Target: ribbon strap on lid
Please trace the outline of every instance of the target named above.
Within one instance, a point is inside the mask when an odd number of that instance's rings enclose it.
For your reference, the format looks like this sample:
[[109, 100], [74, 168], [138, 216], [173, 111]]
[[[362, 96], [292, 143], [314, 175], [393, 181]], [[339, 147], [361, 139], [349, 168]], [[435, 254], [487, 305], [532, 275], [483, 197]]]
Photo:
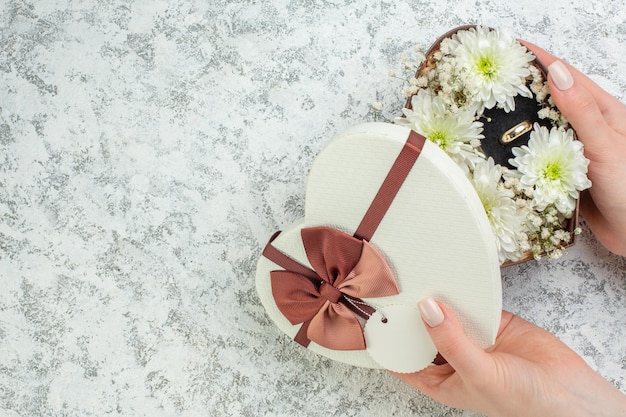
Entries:
[[363, 218], [354, 235], [355, 237], [369, 241], [372, 237], [412, 168], [420, 154], [426, 140], [425, 137], [412, 130], [411, 130], [405, 144], [400, 152]]

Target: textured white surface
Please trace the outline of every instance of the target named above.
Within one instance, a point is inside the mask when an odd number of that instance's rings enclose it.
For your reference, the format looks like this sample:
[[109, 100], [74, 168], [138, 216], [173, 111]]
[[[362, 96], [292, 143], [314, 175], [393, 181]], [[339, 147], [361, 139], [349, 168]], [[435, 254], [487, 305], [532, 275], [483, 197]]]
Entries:
[[[500, 2], [495, 0], [405, 1], [309, 0], [259, 2], [118, 0], [104, 2], [0, 0], [0, 337], [0, 415], [21, 416], [135, 415], [140, 416], [472, 416], [437, 404], [381, 371], [360, 369], [330, 361], [298, 347], [271, 323], [255, 294], [254, 275], [257, 257], [271, 233], [304, 216], [304, 180], [315, 155], [338, 133], [364, 120], [390, 120], [400, 114], [402, 81], [388, 76], [390, 67], [399, 72], [401, 54], [411, 55], [414, 44], [428, 45], [449, 28], [468, 22], [510, 28], [514, 35], [539, 44], [571, 62], [620, 99], [626, 99], [626, 10], [622, 2], [609, 0]], [[626, 393], [626, 261], [603, 250], [584, 226], [580, 242], [558, 263], [527, 263], [503, 271], [504, 307], [556, 333], [604, 376]], [[383, 113], [376, 116], [369, 104], [380, 99]]]

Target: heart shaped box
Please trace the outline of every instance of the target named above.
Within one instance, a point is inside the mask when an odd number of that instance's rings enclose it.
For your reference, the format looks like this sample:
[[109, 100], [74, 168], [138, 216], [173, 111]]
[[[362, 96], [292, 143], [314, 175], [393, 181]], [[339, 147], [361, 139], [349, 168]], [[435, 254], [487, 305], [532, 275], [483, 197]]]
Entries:
[[[365, 323], [366, 350], [335, 350], [326, 348], [312, 341], [307, 348], [330, 359], [361, 367], [391, 369], [399, 372], [415, 372], [427, 366], [435, 359], [436, 351], [419, 316], [416, 306], [421, 299], [432, 297], [446, 304], [455, 311], [469, 337], [484, 348], [493, 344], [499, 327], [502, 305], [500, 267], [493, 234], [481, 203], [471, 184], [457, 165], [433, 143], [426, 140], [417, 160], [411, 168], [371, 238], [370, 244], [383, 255], [394, 274], [400, 291], [398, 295], [361, 299], [383, 313], [400, 311], [407, 312], [412, 317], [398, 317], [399, 328], [372, 325], [373, 317]], [[301, 229], [313, 226], [326, 226], [351, 235], [356, 231], [403, 148], [411, 131], [407, 127], [382, 123], [366, 123], [353, 128], [335, 138], [316, 158], [308, 176], [304, 217], [281, 233], [270, 243], [273, 247], [301, 265], [311, 268], [301, 237]], [[256, 281], [258, 295], [269, 316], [284, 333], [294, 339], [302, 324], [292, 324], [281, 312], [272, 293], [271, 272], [285, 269], [261, 255], [258, 263]]]

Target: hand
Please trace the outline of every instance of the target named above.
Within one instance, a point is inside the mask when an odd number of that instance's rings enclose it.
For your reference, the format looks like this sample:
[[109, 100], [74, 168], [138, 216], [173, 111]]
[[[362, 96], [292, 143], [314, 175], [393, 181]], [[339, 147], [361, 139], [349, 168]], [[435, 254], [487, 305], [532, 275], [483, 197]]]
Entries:
[[559, 109], [576, 131], [579, 140], [584, 144], [586, 157], [590, 160], [588, 176], [593, 186], [581, 197], [581, 211], [587, 223], [598, 239], [608, 250], [626, 257], [626, 180], [626, 106], [601, 88], [586, 76], [537, 46], [523, 41], [524, 45], [536, 55], [538, 59], [549, 68], [548, 82], [552, 98]]
[[481, 412], [489, 416], [547, 416], [556, 417], [609, 416], [613, 417], [626, 416], [626, 396], [592, 370], [581, 357], [548, 332], [508, 312], [503, 312], [501, 324], [495, 345], [485, 351], [469, 340], [452, 311], [430, 299], [420, 302], [420, 310], [434, 344], [448, 363], [443, 365], [432, 365], [419, 372], [410, 374], [393, 374], [438, 401], [449, 406]]

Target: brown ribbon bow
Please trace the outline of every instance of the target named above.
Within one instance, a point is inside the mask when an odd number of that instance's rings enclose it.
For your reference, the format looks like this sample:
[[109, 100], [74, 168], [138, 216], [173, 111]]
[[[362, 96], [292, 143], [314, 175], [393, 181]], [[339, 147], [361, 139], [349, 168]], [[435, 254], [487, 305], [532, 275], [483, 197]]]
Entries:
[[292, 324], [304, 323], [295, 341], [307, 346], [309, 340], [327, 348], [337, 350], [365, 350], [365, 342], [362, 328], [354, 313], [367, 306], [359, 305], [362, 298], [382, 297], [398, 294], [399, 289], [390, 267], [380, 253], [366, 241], [358, 239], [334, 229], [326, 227], [312, 227], [301, 230], [302, 239], [306, 253], [313, 270], [300, 266], [270, 272], [273, 296], [280, 311]]

